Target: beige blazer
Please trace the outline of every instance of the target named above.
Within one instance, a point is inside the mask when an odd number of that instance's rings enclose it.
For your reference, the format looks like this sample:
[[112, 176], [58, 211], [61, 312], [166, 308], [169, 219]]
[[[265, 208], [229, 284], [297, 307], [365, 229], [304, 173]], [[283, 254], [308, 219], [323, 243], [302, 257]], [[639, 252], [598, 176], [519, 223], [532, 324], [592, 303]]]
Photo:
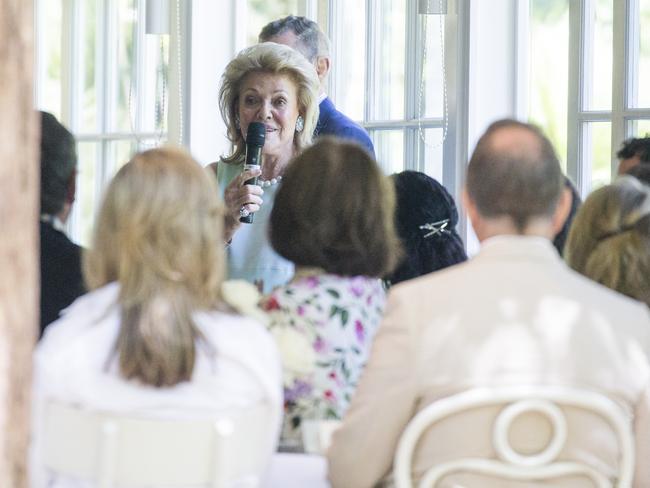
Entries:
[[[333, 488], [361, 488], [375, 486], [389, 474], [399, 436], [414, 414], [435, 400], [476, 386], [531, 384], [575, 386], [603, 393], [629, 409], [635, 420], [637, 456], [635, 486], [650, 487], [650, 429], [649, 384], [650, 318], [647, 307], [594, 283], [568, 269], [547, 240], [533, 237], [502, 236], [485, 241], [478, 256], [463, 264], [397, 286], [390, 290], [386, 314], [374, 341], [369, 360], [341, 429], [335, 434], [328, 455], [329, 475]], [[494, 411], [481, 411], [439, 424], [425, 434], [414, 455], [414, 475], [420, 476], [432, 463], [468, 456], [495, 456], [489, 439]], [[617, 451], [613, 433], [602, 422], [583, 413], [567, 411], [571, 427], [568, 442], [559, 459], [579, 459], [612, 474], [617, 467]], [[450, 477], [446, 486], [498, 487], [533, 486], [460, 476]], [[592, 486], [579, 479], [555, 480], [552, 486]], [[527, 448], [523, 439], [518, 447]]]

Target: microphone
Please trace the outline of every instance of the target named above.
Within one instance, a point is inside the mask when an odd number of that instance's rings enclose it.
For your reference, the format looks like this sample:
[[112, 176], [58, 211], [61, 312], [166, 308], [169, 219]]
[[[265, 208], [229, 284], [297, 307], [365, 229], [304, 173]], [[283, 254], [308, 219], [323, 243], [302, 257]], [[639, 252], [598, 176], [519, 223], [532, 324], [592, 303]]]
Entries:
[[[265, 142], [266, 127], [263, 123], [257, 122], [252, 122], [248, 127], [246, 141], [246, 156], [244, 170], [259, 168], [261, 165], [261, 152]], [[240, 222], [249, 224], [253, 222], [253, 215], [251, 214], [245, 217], [240, 217]], [[257, 176], [248, 180], [243, 184], [247, 185], [257, 185]]]

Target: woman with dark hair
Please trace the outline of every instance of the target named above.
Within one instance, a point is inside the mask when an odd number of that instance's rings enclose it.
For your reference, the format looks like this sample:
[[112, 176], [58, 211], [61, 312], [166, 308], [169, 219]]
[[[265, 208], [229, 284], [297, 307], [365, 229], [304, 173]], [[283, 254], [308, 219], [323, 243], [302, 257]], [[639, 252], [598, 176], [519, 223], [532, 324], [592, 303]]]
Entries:
[[296, 273], [291, 282], [274, 290], [265, 301], [265, 308], [270, 314], [272, 333], [278, 342], [284, 366], [285, 420], [281, 446], [300, 449], [303, 419], [340, 419], [345, 413], [368, 356], [372, 340], [382, 317], [386, 297], [380, 278], [391, 272], [399, 257], [399, 240], [394, 229], [394, 192], [391, 183], [367, 151], [355, 143], [340, 142], [331, 138], [322, 138], [289, 164], [275, 200], [270, 219], [270, 241], [278, 254], [296, 265]]
[[395, 271], [386, 277], [386, 281], [391, 285], [457, 264], [467, 259], [463, 242], [455, 229], [458, 222], [458, 212], [453, 198], [439, 182], [423, 173], [415, 171], [404, 171], [392, 176], [396, 192], [396, 228], [405, 251], [403, 258]]

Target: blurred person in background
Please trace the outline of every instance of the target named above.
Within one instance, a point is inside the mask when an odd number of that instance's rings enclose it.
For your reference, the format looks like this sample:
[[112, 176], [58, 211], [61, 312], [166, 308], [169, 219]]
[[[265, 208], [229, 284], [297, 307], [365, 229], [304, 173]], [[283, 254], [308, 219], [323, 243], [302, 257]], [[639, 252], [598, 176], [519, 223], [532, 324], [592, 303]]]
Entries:
[[320, 81], [319, 102], [319, 118], [314, 133], [314, 137], [325, 136], [332, 136], [353, 141], [361, 145], [374, 157], [375, 153], [373, 144], [366, 130], [337, 109], [326, 93], [328, 75], [331, 67], [330, 46], [330, 41], [320, 28], [317, 23], [305, 17], [292, 15], [273, 21], [263, 27], [259, 35], [259, 42], [265, 42], [269, 41], [287, 45], [304, 55], [307, 60], [314, 65]]
[[582, 200], [575, 186], [567, 176], [564, 176], [565, 187], [570, 191], [571, 199], [571, 207], [568, 215], [561, 229], [553, 240], [553, 245], [562, 257], [564, 254], [564, 250], [567, 238], [574, 219], [577, 212], [582, 203]]
[[610, 185], [597, 189], [589, 195], [576, 216], [566, 247], [566, 261], [573, 269], [597, 282], [621, 293], [650, 305], [650, 188], [640, 182], [631, 176], [623, 176]]
[[185, 152], [177, 149], [161, 148], [138, 154], [119, 170], [107, 189], [97, 218], [92, 247], [84, 257], [84, 271], [90, 292], [77, 299], [60, 319], [49, 327], [37, 348], [34, 356], [32, 482], [35, 487], [70, 488], [79, 486], [79, 481], [51, 474], [39, 458], [47, 403], [53, 401], [90, 411], [135, 414], [140, 417], [199, 418], [217, 418], [218, 414], [264, 403], [269, 405], [271, 427], [264, 442], [270, 458], [275, 449], [281, 420], [282, 388], [280, 359], [275, 343], [263, 324], [239, 314], [222, 299], [222, 278], [225, 272], [222, 229], [223, 210], [213, 177]]
[[291, 162], [277, 196], [271, 216], [271, 241], [277, 253], [296, 264], [296, 274], [291, 282], [274, 290], [265, 300], [264, 309], [270, 313], [271, 329], [282, 345], [288, 337], [295, 337], [294, 344], [303, 343], [303, 348], [280, 346], [282, 357], [290, 360], [300, 354], [305, 360], [308, 371], [294, 371], [292, 361], [285, 361], [285, 419], [281, 444], [288, 449], [302, 449], [302, 429], [304, 420], [341, 419], [346, 411], [368, 356], [372, 342], [384, 310], [385, 292], [380, 278], [392, 270], [400, 255], [399, 241], [394, 229], [394, 192], [390, 181], [367, 152], [356, 144], [324, 137]]
[[626, 174], [635, 178], [646, 185], [650, 185], [650, 163], [643, 163], [635, 166], [629, 170]]
[[70, 214], [76, 191], [77, 158], [75, 137], [50, 113], [40, 111], [41, 129], [40, 156], [40, 262], [40, 337], [48, 325], [59, 317], [59, 313], [85, 292], [81, 270], [81, 248], [70, 240], [65, 233], [65, 225]]
[[[550, 141], [535, 126], [505, 119], [492, 124], [479, 140], [467, 168], [463, 205], [481, 244], [480, 252], [466, 262], [391, 287], [383, 321], [378, 329], [369, 358], [341, 427], [335, 431], [327, 454], [332, 488], [370, 488], [382, 483], [389, 485], [392, 465], [398, 442], [410, 420], [430, 404], [473, 388], [555, 386], [594, 389], [622, 405], [629, 414], [636, 443], [635, 487], [650, 487], [650, 465], [644, 461], [650, 453], [650, 377], [649, 348], [650, 314], [646, 306], [597, 284], [573, 271], [564, 263], [551, 243], [569, 212], [570, 202], [560, 165]], [[419, 440], [412, 459], [412, 476], [416, 485], [430, 467], [462, 458], [496, 459], [493, 438], [494, 408], [486, 407], [463, 412], [431, 425]], [[616, 434], [609, 424], [588, 413], [567, 410], [568, 434], [561, 460], [577, 460], [606, 474], [616, 473], [621, 459]], [[548, 445], [548, 424], [539, 420], [508, 432], [514, 452], [539, 453]], [[452, 472], [444, 477], [444, 485], [489, 488], [503, 488], [504, 480], [476, 472]], [[569, 476], [559, 476], [542, 483], [565, 488], [585, 487], [584, 480]], [[531, 480], [509, 480], [507, 487], [530, 488]]]
[[388, 284], [392, 285], [460, 263], [467, 259], [463, 241], [456, 231], [458, 220], [458, 212], [452, 196], [439, 182], [423, 173], [409, 170], [391, 176], [395, 186], [396, 198], [396, 228], [404, 250], [403, 256], [398, 266], [386, 279]]
[[618, 174], [620, 175], [625, 174], [632, 168], [641, 163], [650, 163], [650, 137], [644, 137], [642, 138], [632, 138], [625, 140], [622, 144], [621, 148], [617, 153], [617, 158], [619, 159]]

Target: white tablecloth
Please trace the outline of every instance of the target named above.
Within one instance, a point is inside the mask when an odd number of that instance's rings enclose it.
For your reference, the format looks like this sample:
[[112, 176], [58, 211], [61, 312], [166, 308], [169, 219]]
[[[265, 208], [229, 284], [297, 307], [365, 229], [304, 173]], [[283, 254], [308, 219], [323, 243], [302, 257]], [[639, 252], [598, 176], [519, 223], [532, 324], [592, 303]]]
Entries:
[[285, 453], [277, 453], [273, 456], [267, 478], [263, 484], [263, 488], [330, 488], [330, 484], [327, 481], [327, 465], [326, 460], [323, 456], [303, 454]]

